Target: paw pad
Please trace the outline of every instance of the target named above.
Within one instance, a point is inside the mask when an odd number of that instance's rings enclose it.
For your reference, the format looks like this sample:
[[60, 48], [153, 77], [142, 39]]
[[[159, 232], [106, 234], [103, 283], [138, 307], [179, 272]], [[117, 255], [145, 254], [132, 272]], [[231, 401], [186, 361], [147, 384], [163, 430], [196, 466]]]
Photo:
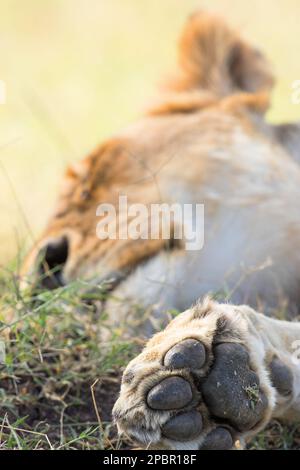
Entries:
[[148, 394], [147, 398], [147, 402], [150, 408], [157, 410], [174, 410], [183, 408], [187, 405], [192, 401], [193, 395], [191, 387], [189, 383], [181, 377], [173, 376], [162, 380], [159, 384], [152, 388]]
[[202, 446], [201, 445], [201, 450], [230, 450], [233, 446], [233, 441], [232, 437], [230, 433], [227, 429], [220, 427], [219, 427], [208, 434]]
[[196, 340], [192, 339], [187, 339], [172, 347], [166, 354], [164, 360], [164, 365], [169, 368], [173, 369], [177, 369], [188, 368], [193, 370], [202, 368], [204, 364], [206, 359], [206, 355], [205, 348], [203, 344]]
[[188, 412], [179, 414], [170, 419], [162, 428], [162, 432], [164, 436], [170, 439], [182, 441], [187, 441], [197, 437], [201, 433], [203, 425], [202, 420], [201, 414], [196, 411], [190, 411]]
[[260, 389], [258, 376], [249, 367], [249, 355], [245, 347], [239, 344], [231, 343], [224, 343], [216, 346], [214, 351], [215, 357], [215, 362], [211, 372], [201, 387], [204, 399], [210, 410], [213, 415], [219, 418], [226, 419], [240, 431], [253, 428], [260, 421], [263, 413], [266, 409], [268, 405], [266, 397]]
[[290, 369], [278, 358], [274, 358], [271, 363], [270, 366], [271, 377], [272, 383], [277, 390], [281, 395], [286, 396], [291, 394], [293, 390], [293, 375]]

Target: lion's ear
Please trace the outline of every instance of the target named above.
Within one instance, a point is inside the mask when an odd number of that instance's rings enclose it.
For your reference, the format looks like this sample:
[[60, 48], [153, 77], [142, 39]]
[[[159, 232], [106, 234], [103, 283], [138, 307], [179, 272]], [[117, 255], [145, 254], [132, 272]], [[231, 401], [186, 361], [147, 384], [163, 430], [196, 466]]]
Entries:
[[211, 14], [200, 12], [191, 16], [187, 23], [179, 42], [179, 52], [180, 74], [173, 83], [173, 89], [184, 91], [200, 88], [208, 90], [221, 97], [237, 92], [255, 93], [262, 92], [269, 92], [273, 86], [274, 80], [267, 61], [259, 52], [247, 44], [219, 18]]

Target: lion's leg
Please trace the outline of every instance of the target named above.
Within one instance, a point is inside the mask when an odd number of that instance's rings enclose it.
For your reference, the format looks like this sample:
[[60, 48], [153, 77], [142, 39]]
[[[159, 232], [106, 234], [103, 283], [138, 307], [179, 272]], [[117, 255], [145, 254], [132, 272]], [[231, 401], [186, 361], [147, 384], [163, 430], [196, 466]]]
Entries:
[[247, 307], [224, 305], [207, 300], [202, 304], [185, 312], [172, 321], [166, 329], [152, 338], [142, 353], [129, 364], [124, 374], [119, 398], [113, 412], [119, 429], [144, 445], [156, 448], [189, 449], [228, 449], [243, 446], [245, 441], [253, 436], [267, 424], [272, 417], [300, 418], [300, 366], [293, 361], [293, 342], [300, 339], [300, 324], [276, 321], [259, 314]]

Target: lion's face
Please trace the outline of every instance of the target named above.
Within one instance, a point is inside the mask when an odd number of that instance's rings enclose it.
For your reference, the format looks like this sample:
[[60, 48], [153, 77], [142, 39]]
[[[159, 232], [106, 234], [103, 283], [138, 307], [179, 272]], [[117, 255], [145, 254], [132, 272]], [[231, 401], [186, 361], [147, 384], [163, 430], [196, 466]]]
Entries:
[[152, 108], [148, 116], [143, 119], [132, 129], [118, 137], [107, 142], [80, 163], [68, 169], [65, 175], [55, 211], [40, 241], [34, 246], [25, 263], [23, 273], [39, 277], [44, 287], [53, 288], [79, 278], [101, 280], [114, 275], [116, 282], [143, 263], [169, 247], [171, 242], [161, 237], [133, 239], [118, 236], [101, 240], [96, 232], [101, 217], [96, 209], [102, 204], [109, 204], [115, 207], [117, 219], [110, 222], [109, 230], [118, 229], [124, 218], [119, 202], [120, 195], [127, 196], [128, 202], [148, 206], [152, 203], [167, 202], [188, 202], [202, 188], [208, 191], [211, 185], [225, 182], [217, 162], [212, 160], [209, 155], [214, 149], [229, 146], [236, 124], [252, 133], [248, 111], [261, 117], [268, 104], [268, 95], [273, 82], [268, 66], [261, 55], [247, 45], [218, 18], [201, 13], [191, 17], [180, 42], [180, 72], [169, 82], [167, 91], [163, 92], [162, 97]]
[[[82, 279], [97, 281], [108, 278], [116, 283], [138, 264], [153, 256], [163, 248], [167, 241], [158, 239], [133, 240], [119, 235], [119, 231], [127, 216], [124, 206], [120, 205], [120, 196], [127, 199], [128, 203], [142, 204], [146, 207], [158, 198], [156, 183], [143, 163], [143, 147], [133, 150], [131, 143], [125, 139], [116, 139], [108, 142], [84, 160], [68, 169], [65, 174], [55, 210], [42, 237], [30, 253], [25, 263], [24, 270], [25, 274], [34, 275], [34, 279], [40, 279], [41, 286], [52, 289], [65, 284], [73, 280]], [[105, 217], [106, 232], [111, 234], [107, 239], [99, 235], [98, 226]], [[106, 217], [105, 208], [108, 204], [113, 207], [116, 215], [114, 219]]]

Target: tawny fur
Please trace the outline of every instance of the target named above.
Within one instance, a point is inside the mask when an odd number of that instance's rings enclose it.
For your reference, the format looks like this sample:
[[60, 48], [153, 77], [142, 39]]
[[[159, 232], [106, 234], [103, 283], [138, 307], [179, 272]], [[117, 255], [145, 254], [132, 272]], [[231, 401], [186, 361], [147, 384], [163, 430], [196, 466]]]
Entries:
[[[293, 350], [291, 346], [294, 340], [300, 337], [300, 324], [276, 321], [258, 313], [246, 306], [233, 306], [214, 302], [207, 297], [203, 302], [177, 316], [166, 329], [150, 339], [142, 353], [130, 362], [124, 373], [120, 395], [114, 407], [114, 414], [120, 433], [124, 432], [135, 439], [153, 448], [172, 449], [186, 449], [197, 450], [214, 425], [201, 398], [200, 403], [195, 405], [196, 409], [201, 412], [205, 424], [203, 432], [194, 440], [182, 442], [176, 442], [165, 438], [160, 428], [173, 416], [171, 411], [156, 411], [149, 408], [146, 402], [147, 393], [152, 387], [165, 378], [174, 375], [184, 377], [190, 382], [190, 378], [186, 370], [172, 370], [162, 367], [164, 356], [171, 347], [186, 339], [193, 338], [205, 345], [206, 352], [209, 356], [203, 368], [196, 377], [205, 377], [213, 363], [213, 348], [218, 332], [218, 319], [222, 318], [228, 325], [228, 331], [225, 335], [221, 333], [217, 341], [224, 342], [235, 342], [245, 345], [249, 353], [251, 369], [258, 374], [261, 388], [267, 397], [268, 405], [262, 418], [255, 427], [238, 435], [238, 446], [243, 445], [265, 427], [272, 417], [288, 420], [290, 422], [300, 420], [300, 390], [299, 385], [300, 367], [292, 361]], [[294, 384], [291, 396], [283, 397], [275, 389], [270, 378], [269, 366], [274, 356], [279, 357], [292, 371]], [[127, 375], [131, 380], [127, 381]]]
[[[283, 307], [292, 315], [298, 315], [300, 274], [300, 124], [269, 125], [264, 118], [274, 80], [266, 59], [218, 18], [201, 12], [190, 17], [179, 43], [179, 67], [155, 99], [143, 118], [103, 144], [89, 156], [67, 170], [56, 208], [38, 244], [34, 246], [24, 265], [23, 276], [25, 280], [39, 270], [39, 252], [47, 245], [66, 237], [69, 245], [68, 255], [63, 267], [62, 278], [65, 283], [81, 278], [96, 283], [118, 272], [124, 275], [105, 306], [112, 326], [124, 327], [126, 334], [150, 335], [168, 322], [168, 309], [185, 310], [201, 296], [210, 292], [218, 292], [221, 298], [262, 308], [265, 313]], [[198, 338], [211, 351], [218, 316], [226, 314], [231, 326], [225, 341], [241, 341], [250, 353], [252, 367], [257, 373], [268, 400], [268, 408], [259, 426], [244, 435], [242, 439], [252, 436], [274, 416], [290, 419], [300, 413], [300, 370], [292, 363], [290, 346], [300, 333], [298, 324], [273, 320], [257, 313], [248, 307], [221, 305], [207, 301], [204, 306], [191, 309], [174, 320], [167, 328], [152, 339], [143, 353], [130, 364], [130, 370], [134, 369], [134, 385], [123, 383], [121, 396], [115, 408], [120, 427], [145, 442], [150, 440], [163, 447], [198, 448], [201, 443], [199, 439], [186, 444], [162, 442], [160, 427], [170, 416], [169, 412], [154, 413], [148, 410], [143, 401], [145, 390], [166, 374], [160, 368], [160, 359], [169, 347], [188, 337]], [[96, 235], [96, 208], [101, 203], [110, 203], [116, 206], [120, 195], [127, 195], [129, 203], [201, 203], [205, 205], [205, 243], [202, 251], [188, 252], [179, 243], [171, 249], [167, 240], [99, 240]], [[295, 380], [292, 401], [279, 396], [271, 384], [267, 365], [276, 353], [293, 371]]]
[[[38, 255], [42, 247], [66, 235], [69, 243], [69, 253], [62, 272], [64, 283], [81, 278], [96, 282], [116, 272], [127, 273], [114, 292], [120, 302], [108, 302], [107, 307], [112, 323], [126, 325], [136, 310], [149, 309], [143, 332], [151, 334], [166, 311], [172, 308], [185, 309], [201, 295], [218, 291], [228, 300], [247, 303], [254, 307], [263, 305], [269, 308], [287, 307], [292, 316], [298, 312], [300, 274], [300, 169], [299, 162], [300, 148], [299, 125], [271, 126], [264, 119], [273, 82], [268, 63], [261, 54], [247, 44], [217, 17], [201, 12], [190, 18], [179, 42], [179, 69], [167, 83], [144, 117], [102, 145], [89, 156], [67, 170], [56, 208], [39, 243], [31, 251], [24, 266], [24, 278], [34, 272]], [[205, 245], [200, 252], [186, 252], [181, 245], [170, 251], [166, 240], [99, 240], [96, 235], [96, 207], [103, 202], [117, 205], [120, 194], [128, 196], [129, 203], [200, 203], [205, 204]]]

